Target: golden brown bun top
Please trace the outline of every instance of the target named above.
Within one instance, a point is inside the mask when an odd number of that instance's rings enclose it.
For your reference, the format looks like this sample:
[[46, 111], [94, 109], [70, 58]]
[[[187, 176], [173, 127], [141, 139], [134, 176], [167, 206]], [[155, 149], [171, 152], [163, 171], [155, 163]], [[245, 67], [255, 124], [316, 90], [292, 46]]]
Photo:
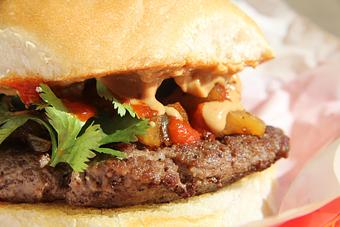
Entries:
[[273, 55], [261, 32], [253, 21], [230, 2], [226, 0], [114, 0], [74, 0], [70, 1], [48, 0], [1, 0], [0, 8], [0, 77], [13, 76], [27, 78], [31, 76], [35, 76], [48, 81], [79, 80], [95, 76], [100, 76], [117, 73], [136, 72], [148, 73], [158, 71], [172, 73], [182, 69], [210, 68], [227, 73], [235, 72], [247, 65], [254, 66], [263, 61], [270, 59]]

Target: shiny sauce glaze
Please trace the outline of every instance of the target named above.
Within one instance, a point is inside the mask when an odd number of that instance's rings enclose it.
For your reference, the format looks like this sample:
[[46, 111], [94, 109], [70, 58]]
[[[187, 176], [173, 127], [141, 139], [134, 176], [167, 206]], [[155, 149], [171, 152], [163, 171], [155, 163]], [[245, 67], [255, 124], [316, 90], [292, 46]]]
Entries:
[[0, 86], [1, 86], [0, 93], [8, 95], [18, 95], [24, 104], [27, 105], [34, 103], [36, 103], [40, 101], [40, 97], [38, 93], [36, 88], [43, 82], [42, 80], [34, 78], [28, 79], [27, 80], [23, 79], [12, 78], [10, 79], [2, 80]]
[[95, 116], [96, 111], [94, 107], [81, 101], [71, 101], [64, 99], [63, 98], [63, 103], [69, 111], [71, 113], [77, 117], [80, 120], [84, 122], [85, 122], [89, 119]]
[[169, 120], [168, 130], [171, 142], [175, 144], [184, 144], [193, 143], [199, 141], [201, 136], [196, 130], [191, 127], [189, 123], [180, 119], [178, 119], [174, 117], [170, 117]]
[[[150, 119], [158, 115], [158, 113], [157, 111], [152, 109], [147, 105], [145, 103], [139, 102], [141, 103], [131, 104], [131, 105], [133, 109], [136, 113], [139, 118], [145, 118]], [[129, 101], [126, 102], [129, 103]]]

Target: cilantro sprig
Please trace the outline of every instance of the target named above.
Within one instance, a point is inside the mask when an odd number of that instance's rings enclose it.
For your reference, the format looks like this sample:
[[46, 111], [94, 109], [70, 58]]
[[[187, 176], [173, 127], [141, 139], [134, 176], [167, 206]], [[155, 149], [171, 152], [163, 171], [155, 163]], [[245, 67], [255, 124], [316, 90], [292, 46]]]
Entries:
[[[102, 83], [97, 81], [97, 91], [100, 96], [112, 102], [121, 119], [117, 121], [126, 122], [126, 113], [128, 112], [133, 121], [129, 120], [129, 125], [124, 128], [113, 130], [108, 132], [104, 132], [100, 124], [92, 122], [84, 122], [80, 120], [67, 109], [63, 103], [46, 84], [41, 84], [37, 90], [44, 103], [37, 106], [37, 110], [44, 113], [45, 117], [33, 115], [28, 111], [18, 112], [11, 112], [0, 104], [0, 144], [16, 130], [30, 120], [35, 121], [43, 126], [48, 130], [52, 144], [50, 165], [54, 167], [60, 163], [67, 163], [74, 171], [79, 172], [85, 171], [90, 160], [95, 157], [97, 153], [101, 153], [111, 155], [119, 159], [126, 159], [126, 153], [110, 148], [105, 145], [118, 142], [127, 143], [137, 141], [137, 136], [144, 134], [148, 127], [148, 120], [135, 119], [136, 115], [130, 106], [126, 104], [121, 104], [118, 100], [114, 98], [110, 92]], [[116, 128], [112, 124], [109, 128]]]
[[132, 118], [136, 117], [136, 113], [135, 113], [130, 105], [125, 103], [121, 103], [116, 99], [105, 85], [98, 79], [96, 81], [96, 86], [98, 95], [108, 101], [112, 102], [113, 105], [116, 110], [121, 117], [125, 116], [127, 112], [129, 113]]
[[[53, 92], [49, 87], [48, 85], [44, 84], [39, 84], [41, 85], [37, 88], [37, 92], [38, 91], [40, 96], [45, 103], [46, 104], [51, 106], [59, 110], [66, 112], [68, 112], [68, 110], [63, 103]], [[43, 107], [46, 107], [46, 105], [43, 105]]]
[[17, 116], [15, 117], [13, 116], [9, 118], [0, 122], [2, 126], [0, 128], [0, 144], [10, 135], [18, 128], [23, 125], [28, 121], [29, 117], [25, 116]]
[[127, 128], [120, 130], [116, 130], [115, 133], [110, 134], [105, 136], [102, 140], [101, 142], [104, 144], [114, 143], [121, 142], [126, 143], [133, 142], [137, 141], [137, 135], [143, 135], [149, 127], [148, 122], [147, 120], [141, 120], [137, 123], [132, 125]]
[[52, 149], [53, 151], [56, 147], [56, 141], [54, 135], [54, 131], [52, 127], [50, 125], [40, 118], [25, 112], [18, 113], [14, 113], [0, 109], [0, 116], [1, 114], [0, 123], [0, 144], [1, 144], [17, 129], [25, 124], [28, 120], [34, 121], [46, 128], [50, 135], [52, 144]]
[[136, 141], [136, 136], [144, 133], [147, 128], [148, 123], [144, 120], [137, 121], [134, 125], [122, 130], [117, 130], [109, 134], [104, 133], [99, 124], [91, 124], [88, 126], [71, 113], [69, 113], [60, 100], [56, 97], [51, 89], [46, 85], [40, 85], [42, 99], [50, 106], [45, 109], [48, 120], [56, 132], [57, 136], [57, 142], [56, 149], [52, 151], [51, 165], [54, 166], [61, 162], [68, 163], [74, 171], [81, 172], [87, 168], [88, 161], [96, 155], [94, 152], [109, 154], [118, 158], [125, 158], [126, 154], [114, 149], [102, 147], [107, 144], [118, 142], [122, 142], [127, 143]]
[[79, 120], [71, 114], [64, 112], [52, 107], [46, 108], [46, 113], [49, 122], [57, 133], [57, 141], [58, 143], [55, 150], [52, 153], [51, 162], [51, 166], [55, 167], [57, 164], [62, 162], [67, 163], [71, 166], [74, 171], [81, 172], [87, 168], [87, 162], [95, 156], [94, 150], [98, 148], [102, 145], [100, 142], [104, 136], [99, 126], [100, 125], [91, 125], [86, 129], [84, 133], [80, 135], [84, 122]]

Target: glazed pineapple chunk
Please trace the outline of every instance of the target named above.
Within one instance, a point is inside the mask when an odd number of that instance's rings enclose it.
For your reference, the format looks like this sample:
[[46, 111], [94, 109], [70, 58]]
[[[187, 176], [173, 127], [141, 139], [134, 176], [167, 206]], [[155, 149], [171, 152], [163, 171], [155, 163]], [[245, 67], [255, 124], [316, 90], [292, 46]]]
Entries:
[[161, 145], [162, 141], [161, 126], [162, 128], [162, 117], [160, 116], [155, 116], [157, 117], [153, 117], [150, 121], [150, 127], [147, 129], [145, 134], [143, 135], [138, 136], [138, 141], [150, 147], [158, 147]]
[[247, 112], [243, 111], [231, 111], [233, 112], [229, 112], [226, 121], [226, 127], [223, 132], [225, 134], [223, 135], [242, 134], [261, 136], [264, 134], [266, 126], [264, 122], [262, 120], [255, 116]]

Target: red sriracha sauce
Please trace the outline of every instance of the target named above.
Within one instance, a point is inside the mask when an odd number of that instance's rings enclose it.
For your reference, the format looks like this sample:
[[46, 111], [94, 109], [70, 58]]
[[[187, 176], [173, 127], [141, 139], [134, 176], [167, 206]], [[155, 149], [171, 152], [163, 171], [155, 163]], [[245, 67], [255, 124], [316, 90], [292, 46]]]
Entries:
[[157, 111], [151, 109], [150, 107], [143, 103], [139, 104], [133, 104], [131, 105], [133, 109], [140, 118], [146, 118], [150, 119], [155, 116], [157, 116]]
[[168, 130], [170, 139], [174, 144], [186, 144], [193, 143], [200, 140], [200, 133], [191, 127], [189, 123], [173, 117], [170, 117], [169, 120]]
[[26, 106], [32, 103], [37, 103], [40, 101], [40, 97], [38, 91], [37, 93], [36, 89], [42, 82], [42, 80], [38, 79], [31, 79], [33, 78], [27, 79], [16, 79], [12, 78], [12, 79], [1, 81], [1, 86], [5, 86], [16, 90], [21, 100]]
[[71, 113], [75, 115], [78, 119], [84, 122], [86, 121], [95, 115], [96, 111], [95, 108], [85, 103], [81, 102], [72, 102], [67, 100], [63, 100], [63, 103], [70, 112]]

